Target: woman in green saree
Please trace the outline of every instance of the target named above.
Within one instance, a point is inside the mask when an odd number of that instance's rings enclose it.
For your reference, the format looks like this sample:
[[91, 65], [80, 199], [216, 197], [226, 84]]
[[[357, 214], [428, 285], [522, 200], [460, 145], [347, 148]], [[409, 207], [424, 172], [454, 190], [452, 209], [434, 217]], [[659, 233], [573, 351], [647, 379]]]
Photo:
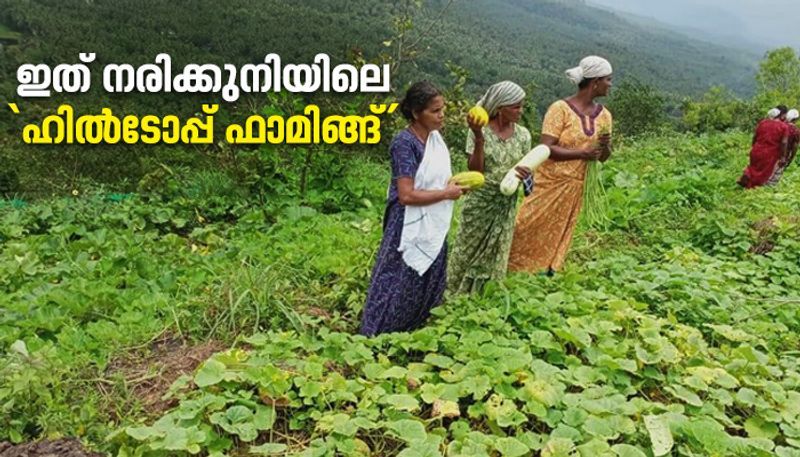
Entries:
[[[469, 129], [465, 153], [469, 156], [468, 169], [484, 173], [486, 183], [482, 188], [471, 191], [464, 197], [457, 234], [448, 269], [448, 288], [457, 293], [470, 293], [480, 291], [487, 281], [502, 279], [506, 274], [515, 218], [517, 195], [506, 196], [500, 192], [499, 184], [505, 175], [531, 148], [531, 136], [528, 130], [517, 123], [521, 116], [525, 93], [521, 87], [511, 81], [503, 81], [490, 87], [478, 103], [488, 111], [490, 119], [484, 128], [477, 124], [475, 119], [468, 117]], [[519, 177], [523, 179], [530, 177], [530, 170], [520, 167], [516, 169]]]

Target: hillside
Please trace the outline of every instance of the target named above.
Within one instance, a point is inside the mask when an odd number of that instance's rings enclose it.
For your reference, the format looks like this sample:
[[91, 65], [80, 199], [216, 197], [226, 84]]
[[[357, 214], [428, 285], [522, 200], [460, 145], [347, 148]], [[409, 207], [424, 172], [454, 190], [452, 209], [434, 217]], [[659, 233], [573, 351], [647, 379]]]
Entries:
[[[724, 32], [705, 29], [695, 24], [685, 25], [678, 25], [657, 14], [649, 15], [641, 15], [633, 12], [621, 11], [611, 6], [595, 5], [599, 8], [608, 10], [630, 22], [644, 28], [656, 28], [683, 34], [693, 39], [702, 41], [737, 50], [745, 54], [749, 54], [751, 59], [761, 55], [770, 47], [754, 37], [740, 33], [740, 28], [728, 26], [724, 28], [725, 24], [719, 24], [719, 28], [723, 28]], [[655, 20], [653, 16], [660, 18]]]
[[687, 34], [724, 45], [749, 48], [760, 54], [774, 48], [788, 46], [795, 48], [800, 47], [800, 33], [795, 24], [800, 11], [800, 4], [789, 0], [777, 0], [765, 2], [714, 0], [705, 0], [701, 2], [690, 0], [675, 0], [668, 2], [644, 2], [640, 0], [587, 0], [594, 5], [601, 5], [616, 10], [656, 19], [660, 22], [685, 30]]
[[[97, 66], [110, 62], [148, 63], [159, 52], [171, 52], [176, 66], [191, 62], [240, 63], [260, 60], [268, 52], [277, 52], [287, 61], [306, 61], [319, 52], [328, 52], [335, 60], [346, 61], [361, 53], [369, 60], [385, 49], [381, 42], [392, 37], [391, 19], [405, 11], [400, 2], [337, 0], [324, 2], [272, 0], [216, 2], [209, 0], [193, 0], [179, 4], [157, 0], [96, 0], [30, 1], [0, 0], [0, 24], [24, 35], [18, 46], [9, 46], [0, 54], [1, 92], [4, 98], [13, 98], [16, 85], [15, 68], [23, 62], [75, 62], [78, 52], [97, 52]], [[569, 89], [561, 74], [587, 53], [603, 54], [612, 60], [620, 77], [633, 76], [665, 91], [683, 95], [697, 95], [713, 84], [722, 84], [742, 94], [752, 91], [753, 57], [660, 29], [651, 29], [633, 24], [616, 14], [586, 5], [583, 1], [523, 0], [479, 0], [454, 2], [440, 20], [438, 13], [447, 2], [443, 0], [431, 0], [416, 12], [410, 37], [413, 41], [424, 31], [416, 67], [407, 65], [396, 76], [400, 82], [427, 76], [441, 83], [451, 82], [444, 63], [452, 61], [470, 72], [470, 91], [475, 93], [497, 79], [510, 78], [523, 84], [536, 83], [540, 109]], [[164, 109], [173, 107], [168, 97], [138, 97], [132, 104]], [[95, 99], [89, 95], [80, 98], [87, 103]]]
[[534, 80], [543, 99], [541, 106], [571, 90], [563, 76], [563, 70], [575, 65], [586, 54], [601, 54], [612, 60], [619, 78], [631, 76], [672, 94], [693, 95], [706, 91], [710, 85], [721, 84], [741, 93], [751, 92], [755, 60], [753, 56], [696, 40], [659, 28], [647, 28], [631, 23], [615, 13], [587, 6], [581, 1], [480, 0], [460, 4], [447, 19], [447, 24], [442, 27], [442, 38], [433, 44], [424, 68], [434, 67], [436, 56], [444, 55], [471, 71], [477, 84], [484, 86], [495, 79], [508, 78], [524, 82]]

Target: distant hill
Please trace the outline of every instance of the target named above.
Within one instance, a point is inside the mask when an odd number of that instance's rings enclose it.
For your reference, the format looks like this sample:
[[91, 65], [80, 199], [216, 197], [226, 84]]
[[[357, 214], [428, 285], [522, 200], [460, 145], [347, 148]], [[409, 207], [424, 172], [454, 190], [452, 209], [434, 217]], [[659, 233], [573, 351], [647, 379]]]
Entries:
[[[6, 45], [0, 52], [0, 93], [7, 99], [15, 98], [17, 65], [27, 62], [75, 62], [79, 52], [97, 52], [97, 66], [110, 62], [149, 63], [158, 52], [171, 52], [176, 66], [191, 62], [236, 63], [259, 61], [269, 52], [279, 52], [285, 61], [307, 61], [318, 52], [328, 52], [335, 60], [344, 61], [357, 52], [369, 58], [385, 49], [382, 42], [391, 37], [391, 21], [404, 7], [403, 2], [368, 0], [230, 0], [222, 3], [214, 0], [30, 0], [0, 0], [0, 31], [13, 34], [20, 42]], [[586, 54], [602, 54], [611, 60], [619, 78], [632, 76], [673, 94], [698, 95], [714, 84], [722, 84], [743, 95], [752, 91], [756, 59], [753, 55], [691, 39], [662, 28], [645, 28], [609, 11], [591, 7], [582, 0], [464, 0], [454, 2], [440, 20], [434, 17], [448, 3], [444, 0], [428, 0], [415, 17], [413, 34], [432, 27], [421, 43], [425, 47], [413, 66], [405, 66], [397, 76], [401, 82], [426, 76], [444, 84], [450, 80], [444, 63], [451, 61], [470, 72], [469, 92], [477, 94], [491, 83], [503, 79], [535, 84], [537, 105], [543, 107], [571, 90], [562, 73]], [[148, 105], [148, 109], [169, 107], [167, 97], [141, 97], [124, 103]]]
[[758, 59], [756, 55], [692, 39], [661, 27], [646, 27], [632, 22], [615, 13], [589, 6], [582, 0], [476, 0], [459, 3], [440, 30], [440, 37], [432, 43], [423, 68], [435, 68], [435, 59], [445, 56], [470, 70], [482, 86], [497, 79], [508, 78], [521, 81], [534, 80], [545, 98], [551, 99], [571, 90], [563, 75], [564, 70], [575, 65], [586, 54], [600, 54], [612, 61], [617, 77], [633, 76], [664, 91], [684, 95], [696, 95], [706, 91], [709, 86], [721, 84], [741, 94], [750, 94], [754, 87], [753, 77]]
[[743, 1], [717, 0], [671, 0], [667, 2], [634, 0], [587, 0], [591, 5], [603, 5], [607, 8], [652, 18], [673, 28], [685, 31], [688, 35], [728, 46], [741, 47], [754, 50], [757, 54], [762, 55], [768, 50], [787, 46], [800, 49], [800, 31], [796, 24], [800, 11], [800, 3], [793, 0]]

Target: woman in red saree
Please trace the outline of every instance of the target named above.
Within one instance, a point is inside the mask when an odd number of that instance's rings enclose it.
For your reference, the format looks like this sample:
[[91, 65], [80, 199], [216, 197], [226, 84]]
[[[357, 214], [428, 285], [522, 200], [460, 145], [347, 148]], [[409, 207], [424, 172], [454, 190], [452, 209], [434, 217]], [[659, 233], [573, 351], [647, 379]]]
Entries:
[[783, 165], [784, 170], [794, 159], [797, 153], [798, 147], [800, 144], [800, 128], [796, 125], [800, 116], [800, 112], [796, 109], [792, 109], [787, 113], [786, 120], [787, 125], [789, 126], [790, 132], [788, 148], [788, 156]]
[[785, 121], [789, 128], [789, 136], [786, 156], [777, 163], [774, 174], [767, 183], [767, 185], [776, 185], [780, 180], [785, 170], [791, 163], [795, 157], [800, 139], [800, 130], [795, 124], [800, 117], [800, 113], [795, 109], [790, 110], [784, 115]]
[[786, 159], [788, 151], [788, 140], [791, 132], [789, 126], [783, 121], [776, 119], [764, 119], [757, 125], [750, 154], [750, 162], [737, 183], [746, 188], [753, 188], [766, 184], [773, 175], [779, 162]]

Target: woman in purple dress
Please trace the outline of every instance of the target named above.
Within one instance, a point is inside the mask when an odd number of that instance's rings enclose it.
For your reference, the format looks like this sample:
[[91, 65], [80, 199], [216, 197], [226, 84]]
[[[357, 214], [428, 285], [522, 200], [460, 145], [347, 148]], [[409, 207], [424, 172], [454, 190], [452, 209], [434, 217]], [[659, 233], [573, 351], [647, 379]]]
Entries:
[[[422, 274], [407, 264], [400, 249], [407, 206], [429, 208], [441, 202], [456, 200], [463, 194], [464, 188], [450, 183], [438, 190], [420, 188], [418, 171], [425, 155], [426, 146], [430, 146], [429, 137], [440, 138], [438, 131], [442, 127], [444, 119], [444, 99], [439, 90], [430, 83], [422, 81], [411, 86], [401, 104], [401, 111], [409, 123], [409, 127], [401, 132], [393, 139], [390, 148], [392, 175], [383, 222], [383, 236], [373, 271], [362, 321], [360, 333], [369, 336], [390, 332], [409, 331], [421, 326], [429, 316], [430, 309], [441, 302], [446, 284], [446, 242], [431, 256], [432, 261]], [[449, 155], [446, 161], [446, 171], [449, 176]]]

